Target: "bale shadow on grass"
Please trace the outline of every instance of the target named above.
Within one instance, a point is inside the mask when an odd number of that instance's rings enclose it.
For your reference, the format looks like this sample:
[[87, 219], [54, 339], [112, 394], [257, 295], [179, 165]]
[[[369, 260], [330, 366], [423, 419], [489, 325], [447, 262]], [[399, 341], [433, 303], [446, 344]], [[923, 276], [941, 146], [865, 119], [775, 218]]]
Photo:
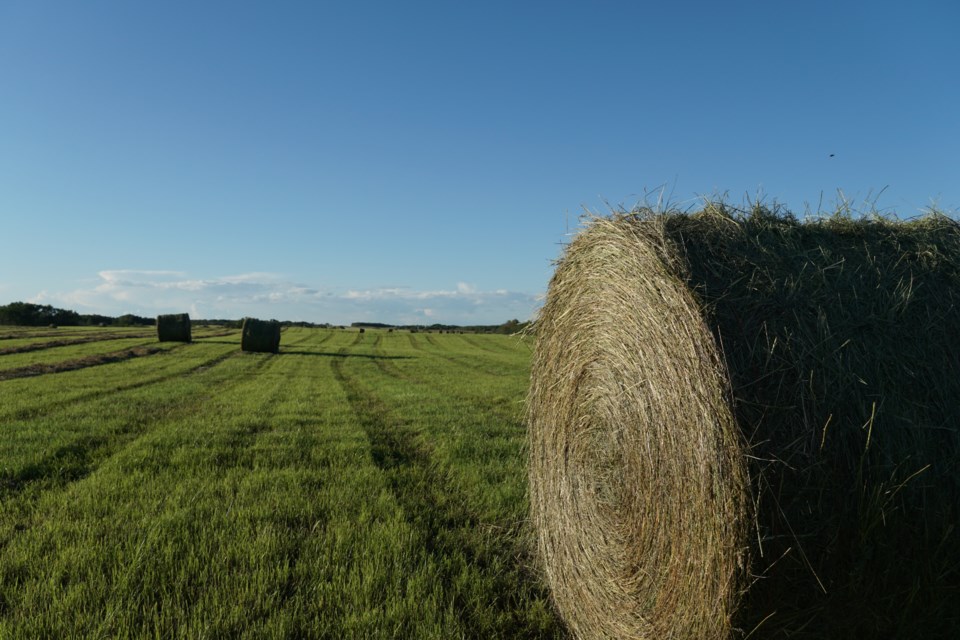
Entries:
[[280, 354], [315, 356], [334, 358], [360, 358], [374, 360], [398, 360], [415, 359], [417, 356], [402, 356], [384, 355], [366, 354], [342, 353], [323, 351], [287, 350], [281, 348]]

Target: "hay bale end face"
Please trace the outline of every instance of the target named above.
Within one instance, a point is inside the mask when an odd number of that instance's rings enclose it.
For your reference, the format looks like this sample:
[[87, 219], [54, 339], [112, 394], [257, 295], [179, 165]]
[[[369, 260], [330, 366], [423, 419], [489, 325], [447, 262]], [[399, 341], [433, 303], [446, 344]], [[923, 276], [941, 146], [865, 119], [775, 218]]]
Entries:
[[173, 341], [178, 342], [191, 342], [191, 323], [189, 314], [185, 313], [181, 314], [174, 314], [158, 315], [156, 323], [157, 327], [158, 339], [161, 342]]
[[275, 320], [265, 321], [252, 318], [245, 318], [242, 325], [241, 347], [244, 352], [278, 353], [281, 339], [281, 327], [279, 322]]
[[959, 637], [960, 549], [956, 531], [960, 494], [960, 225], [939, 215], [908, 222], [839, 218], [808, 223], [763, 211], [740, 217], [714, 208], [699, 214], [635, 214], [595, 220], [568, 246], [554, 274], [538, 321], [528, 406], [530, 500], [539, 556], [558, 609], [576, 638], [676, 638], [787, 637]]

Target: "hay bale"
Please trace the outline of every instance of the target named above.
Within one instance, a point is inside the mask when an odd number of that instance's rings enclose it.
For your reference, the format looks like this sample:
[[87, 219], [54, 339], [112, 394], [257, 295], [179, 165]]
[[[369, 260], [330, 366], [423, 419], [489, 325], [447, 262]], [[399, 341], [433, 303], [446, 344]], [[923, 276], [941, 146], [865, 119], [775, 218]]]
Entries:
[[764, 211], [741, 217], [713, 207], [697, 215], [642, 213], [595, 220], [570, 243], [557, 267], [536, 326], [536, 343], [528, 405], [530, 502], [539, 555], [558, 610], [578, 638], [676, 638], [781, 637], [960, 637], [960, 550], [956, 533], [960, 486], [960, 226], [940, 215], [907, 222], [839, 218], [809, 223]]
[[180, 342], [191, 342], [191, 322], [188, 313], [172, 314], [158, 315], [156, 320], [158, 339], [161, 342], [171, 341]]
[[242, 326], [241, 347], [242, 351], [251, 352], [278, 353], [281, 336], [281, 327], [279, 322], [275, 320], [265, 321], [252, 318], [244, 318]]

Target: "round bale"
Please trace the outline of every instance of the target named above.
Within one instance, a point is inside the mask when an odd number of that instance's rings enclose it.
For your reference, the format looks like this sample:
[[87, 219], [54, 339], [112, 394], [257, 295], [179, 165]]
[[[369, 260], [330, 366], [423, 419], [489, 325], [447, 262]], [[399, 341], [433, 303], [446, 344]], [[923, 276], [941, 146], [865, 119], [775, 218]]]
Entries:
[[563, 252], [535, 327], [536, 341], [528, 403], [530, 501], [539, 557], [559, 612], [577, 638], [824, 638], [960, 637], [960, 545], [956, 539], [960, 490], [960, 226], [939, 214], [908, 222], [843, 217], [803, 222], [764, 210], [734, 215], [717, 206], [695, 215], [638, 213], [593, 219]]
[[281, 324], [275, 320], [266, 321], [253, 318], [245, 318], [242, 323], [241, 340], [241, 349], [245, 352], [278, 353], [281, 337]]
[[191, 342], [191, 323], [189, 314], [185, 313], [173, 314], [158, 315], [156, 322], [158, 337], [158, 341], [163, 342], [171, 341], [178, 342]]

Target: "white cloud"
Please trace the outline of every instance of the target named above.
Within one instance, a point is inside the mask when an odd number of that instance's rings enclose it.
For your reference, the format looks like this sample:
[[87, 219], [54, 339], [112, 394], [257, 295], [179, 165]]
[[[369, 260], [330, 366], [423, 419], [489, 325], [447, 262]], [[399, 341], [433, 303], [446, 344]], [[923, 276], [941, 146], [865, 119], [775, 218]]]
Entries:
[[162, 282], [174, 278], [185, 278], [187, 274], [179, 271], [147, 270], [102, 270], [97, 274], [106, 282], [147, 282], [151, 281]]
[[422, 290], [400, 286], [340, 291], [292, 283], [279, 274], [256, 272], [197, 279], [182, 271], [120, 269], [99, 271], [97, 279], [90, 286], [60, 293], [42, 292], [33, 298], [32, 302], [70, 308], [85, 313], [154, 315], [187, 310], [197, 318], [238, 318], [246, 316], [344, 324], [356, 321], [374, 321], [401, 324], [438, 323], [461, 324], [496, 324], [511, 318], [528, 319], [538, 305], [536, 295], [504, 290], [482, 291], [467, 282], [457, 282], [453, 289]]

